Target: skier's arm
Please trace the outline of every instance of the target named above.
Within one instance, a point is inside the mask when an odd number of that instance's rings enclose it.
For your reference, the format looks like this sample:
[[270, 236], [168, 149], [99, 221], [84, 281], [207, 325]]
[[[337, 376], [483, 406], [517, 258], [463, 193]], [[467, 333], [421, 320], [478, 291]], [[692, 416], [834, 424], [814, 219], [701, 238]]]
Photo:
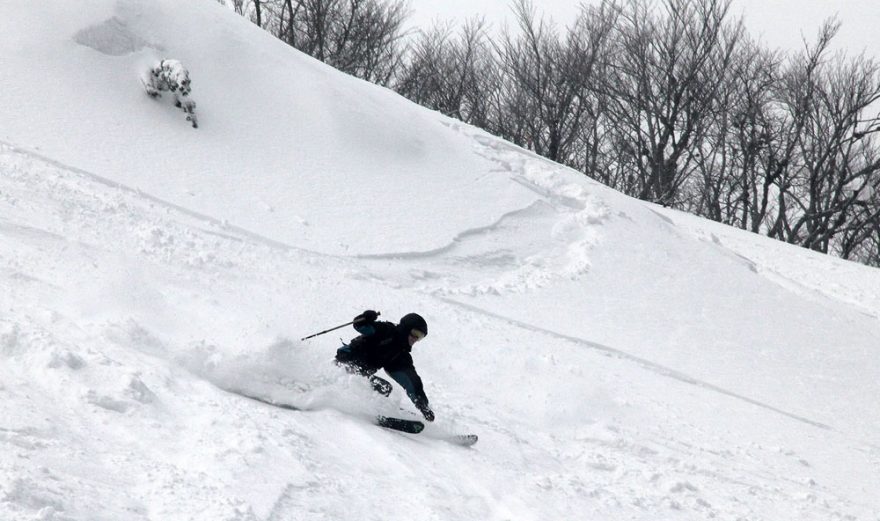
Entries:
[[405, 389], [408, 396], [414, 404], [428, 421], [434, 421], [434, 415], [429, 405], [428, 399], [424, 392], [422, 381], [414, 368], [405, 368], [391, 371], [386, 371], [392, 379], [393, 379]]
[[371, 310], [365, 310], [365, 311], [353, 319], [353, 326], [356, 331], [362, 335], [368, 336], [376, 333], [374, 325], [379, 314], [378, 312]]

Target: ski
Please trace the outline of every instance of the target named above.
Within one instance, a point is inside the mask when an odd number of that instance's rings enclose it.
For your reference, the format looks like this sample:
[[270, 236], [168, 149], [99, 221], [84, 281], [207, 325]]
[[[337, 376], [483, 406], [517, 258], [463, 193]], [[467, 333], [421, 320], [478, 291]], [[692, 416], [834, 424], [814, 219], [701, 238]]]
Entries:
[[228, 391], [243, 397], [268, 405], [288, 410], [295, 411], [305, 411], [305, 409], [292, 405], [273, 401], [266, 398], [261, 397], [248, 394], [240, 391], [234, 390], [228, 390]]
[[[378, 416], [376, 422], [379, 426], [411, 434], [420, 434], [425, 428], [425, 424], [421, 421], [381, 416]], [[469, 447], [477, 443], [479, 437], [475, 434], [463, 434], [439, 435], [436, 433], [426, 433], [422, 435], [431, 438], [436, 439], [464, 447]]]
[[[383, 416], [376, 416], [374, 423], [379, 426], [388, 429], [411, 434], [419, 434], [425, 429], [425, 425], [422, 421]], [[267, 398], [250, 394], [237, 390], [231, 390], [227, 389], [227, 391], [263, 404], [287, 410], [304, 412], [309, 410], [297, 406], [281, 402], [277, 402]], [[467, 434], [445, 435], [440, 436], [434, 435], [430, 435], [424, 434], [431, 438], [437, 439], [461, 446], [469, 447], [475, 444], [478, 440], [477, 434]]]
[[[375, 420], [376, 425], [386, 428], [403, 432], [415, 434], [421, 433], [425, 426], [422, 422], [414, 420], [409, 420], [391, 417], [379, 416]], [[239, 391], [230, 391], [243, 397], [268, 405], [292, 411], [306, 411], [308, 410], [296, 406], [280, 402], [276, 402], [266, 398], [249, 394]]]
[[425, 427], [424, 423], [420, 421], [381, 416], [376, 417], [376, 424], [382, 427], [403, 432], [414, 434], [420, 433]]

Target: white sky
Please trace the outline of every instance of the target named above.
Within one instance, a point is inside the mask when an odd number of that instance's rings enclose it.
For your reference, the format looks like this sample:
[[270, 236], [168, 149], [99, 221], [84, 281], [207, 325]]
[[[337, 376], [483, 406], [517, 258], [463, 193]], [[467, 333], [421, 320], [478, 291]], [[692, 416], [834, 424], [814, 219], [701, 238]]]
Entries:
[[[751, 34], [759, 36], [771, 46], [792, 49], [801, 46], [802, 35], [812, 42], [822, 21], [836, 14], [843, 23], [836, 40], [836, 47], [854, 55], [864, 50], [870, 55], [880, 56], [880, 1], [874, 0], [733, 0], [733, 12], [743, 14]], [[419, 26], [429, 25], [434, 18], [455, 18], [461, 20], [477, 14], [485, 14], [488, 21], [500, 26], [510, 14], [510, 0], [410, 0], [412, 24]], [[580, 2], [560, 0], [535, 1], [537, 6], [561, 25], [566, 24], [575, 17]], [[599, 0], [588, 0], [589, 4]]]

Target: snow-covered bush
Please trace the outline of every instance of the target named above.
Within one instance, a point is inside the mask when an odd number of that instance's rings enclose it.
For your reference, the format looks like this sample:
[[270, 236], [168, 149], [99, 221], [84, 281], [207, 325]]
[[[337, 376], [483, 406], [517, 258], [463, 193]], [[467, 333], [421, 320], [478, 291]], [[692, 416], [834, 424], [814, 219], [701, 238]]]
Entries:
[[196, 103], [189, 98], [191, 91], [191, 82], [188, 71], [178, 60], [166, 59], [161, 61], [149, 70], [142, 79], [147, 94], [154, 98], [161, 97], [161, 91], [171, 92], [174, 96], [175, 106], [182, 109], [186, 114], [186, 119], [191, 122], [194, 128], [198, 128], [195, 112]]

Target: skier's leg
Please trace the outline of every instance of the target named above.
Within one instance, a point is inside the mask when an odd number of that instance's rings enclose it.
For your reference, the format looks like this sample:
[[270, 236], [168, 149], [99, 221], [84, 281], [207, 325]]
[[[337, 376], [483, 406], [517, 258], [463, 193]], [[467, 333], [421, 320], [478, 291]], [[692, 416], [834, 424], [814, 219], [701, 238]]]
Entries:
[[427, 405], [428, 401], [423, 389], [421, 379], [411, 370], [401, 370], [397, 371], [387, 371], [388, 375], [399, 384], [401, 385], [411, 400], [420, 410]]
[[372, 386], [375, 391], [385, 396], [389, 396], [392, 390], [392, 386], [390, 382], [380, 377], [373, 375], [369, 379]]
[[365, 371], [360, 365], [348, 345], [344, 345], [337, 350], [334, 362], [339, 366], [345, 368], [348, 373], [365, 375]]
[[368, 378], [374, 390], [385, 396], [389, 396], [392, 390], [392, 385], [386, 380], [374, 375], [375, 371], [360, 365], [348, 346], [343, 346], [337, 350], [337, 354], [334, 361], [337, 365], [342, 367], [348, 372], [352, 374], [357, 374]]

